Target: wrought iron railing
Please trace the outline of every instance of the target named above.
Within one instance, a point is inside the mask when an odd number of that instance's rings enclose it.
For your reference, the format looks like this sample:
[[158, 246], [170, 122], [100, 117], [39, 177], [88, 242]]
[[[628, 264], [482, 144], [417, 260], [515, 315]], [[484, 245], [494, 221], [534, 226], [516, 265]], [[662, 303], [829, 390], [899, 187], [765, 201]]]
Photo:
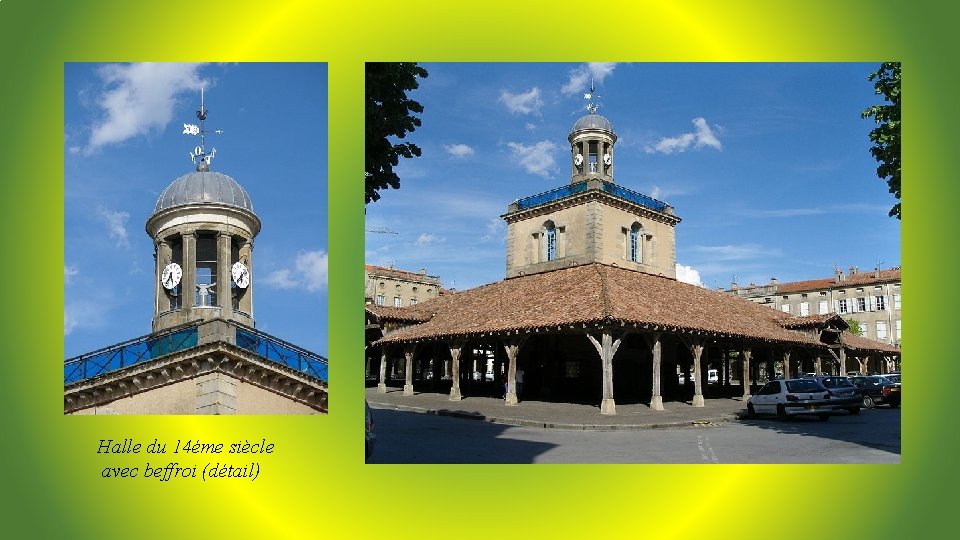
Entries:
[[[64, 362], [64, 386], [142, 363], [176, 352], [198, 346], [201, 323], [197, 322], [141, 337], [68, 359]], [[230, 322], [236, 328], [236, 346], [253, 352], [272, 362], [285, 366], [326, 382], [328, 378], [328, 360], [321, 356], [254, 329]]]
[[603, 191], [659, 212], [663, 212], [666, 208], [667, 204], [663, 202], [642, 194], [609, 182], [602, 182], [602, 187]]
[[238, 347], [254, 352], [263, 357], [326, 382], [328, 378], [328, 360], [321, 356], [254, 329], [237, 325], [236, 334], [236, 343]]
[[144, 336], [65, 360], [64, 365], [64, 385], [69, 384], [152, 360], [159, 357], [196, 346], [198, 341], [198, 324], [192, 324], [188, 326], [175, 328], [165, 332]]
[[[520, 199], [515, 202], [518, 210], [528, 209], [584, 192], [588, 191], [588, 182], [583, 181], [567, 185], [545, 192]], [[663, 202], [629, 189], [620, 186], [611, 182], [601, 181], [599, 184], [602, 191], [659, 212], [664, 212], [668, 205]]]
[[549, 191], [519, 199], [516, 202], [519, 210], [530, 208], [567, 197], [576, 194], [587, 191], [587, 182], [578, 182], [578, 183], [566, 185]]

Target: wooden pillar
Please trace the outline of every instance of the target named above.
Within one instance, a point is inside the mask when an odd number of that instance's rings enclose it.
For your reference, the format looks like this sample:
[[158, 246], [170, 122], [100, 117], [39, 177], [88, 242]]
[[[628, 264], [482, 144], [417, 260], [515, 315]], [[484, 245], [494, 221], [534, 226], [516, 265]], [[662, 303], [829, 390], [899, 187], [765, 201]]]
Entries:
[[613, 392], [613, 375], [612, 360], [618, 349], [622, 341], [623, 334], [616, 337], [609, 331], [603, 331], [600, 341], [588, 333], [587, 337], [594, 346], [600, 356], [602, 371], [602, 399], [600, 407], [602, 415], [616, 415], [616, 407]]
[[744, 347], [741, 351], [743, 367], [742, 368], [742, 377], [741, 381], [743, 390], [743, 400], [746, 401], [751, 396], [750, 381], [750, 360], [752, 352], [749, 347]]
[[507, 387], [507, 391], [505, 399], [507, 405], [515, 407], [518, 403], [516, 392], [516, 383], [515, 378], [517, 363], [517, 356], [520, 348], [526, 340], [527, 336], [504, 337], [504, 348], [508, 358], [508, 368], [507, 372], [508, 378]]
[[701, 357], [704, 350], [703, 340], [698, 339], [694, 339], [690, 347], [693, 356], [694, 368], [693, 372], [694, 382], [694, 394], [692, 403], [694, 407], [705, 407], [702, 389], [702, 380]]
[[379, 374], [378, 393], [386, 393], [386, 386], [385, 382], [386, 380], [388, 359], [387, 350], [386, 346], [381, 346], [381, 360], [379, 368]]
[[408, 344], [404, 346], [405, 366], [405, 383], [403, 389], [403, 395], [408, 396], [413, 395], [413, 360], [416, 344]]
[[655, 410], [660, 411], [664, 410], [661, 391], [662, 340], [660, 332], [655, 332], [651, 336], [646, 338], [648, 343], [651, 347], [652, 355], [652, 395], [650, 405], [651, 410]]
[[460, 358], [463, 346], [463, 342], [451, 342], [450, 349], [451, 356], [452, 386], [450, 393], [449, 400], [454, 401], [458, 401], [462, 399], [460, 387], [460, 378], [459, 374]]

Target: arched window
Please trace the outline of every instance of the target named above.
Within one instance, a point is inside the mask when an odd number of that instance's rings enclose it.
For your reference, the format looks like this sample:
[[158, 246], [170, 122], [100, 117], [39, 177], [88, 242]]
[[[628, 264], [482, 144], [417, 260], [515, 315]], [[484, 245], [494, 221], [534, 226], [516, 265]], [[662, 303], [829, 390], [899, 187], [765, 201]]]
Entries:
[[544, 225], [544, 236], [545, 258], [546, 261], [551, 261], [557, 259], [557, 237], [555, 224], [551, 221], [547, 221]]
[[643, 245], [642, 226], [638, 223], [634, 223], [629, 231], [628, 259], [633, 262], [642, 263], [643, 261]]

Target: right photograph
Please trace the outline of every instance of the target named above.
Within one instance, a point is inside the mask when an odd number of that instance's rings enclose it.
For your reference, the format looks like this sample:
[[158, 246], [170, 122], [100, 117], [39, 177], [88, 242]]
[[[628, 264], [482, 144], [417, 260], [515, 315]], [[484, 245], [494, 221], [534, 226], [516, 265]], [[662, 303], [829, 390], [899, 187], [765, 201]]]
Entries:
[[738, 463], [901, 463], [901, 308], [900, 63], [407, 63], [366, 63], [365, 350], [367, 463]]

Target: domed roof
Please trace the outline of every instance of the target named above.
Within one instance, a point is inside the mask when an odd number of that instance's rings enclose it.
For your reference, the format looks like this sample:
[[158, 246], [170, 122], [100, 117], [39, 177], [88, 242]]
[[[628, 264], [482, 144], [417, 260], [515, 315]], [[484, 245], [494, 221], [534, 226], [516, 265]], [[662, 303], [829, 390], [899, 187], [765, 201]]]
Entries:
[[206, 170], [190, 172], [176, 179], [162, 192], [155, 206], [154, 213], [167, 209], [179, 206], [197, 204], [219, 204], [233, 206], [253, 213], [252, 201], [244, 189], [234, 180], [229, 176], [216, 172]]
[[583, 130], [601, 130], [614, 133], [614, 130], [611, 122], [603, 116], [598, 114], [587, 114], [576, 121], [571, 131], [571, 132], [575, 132]]

